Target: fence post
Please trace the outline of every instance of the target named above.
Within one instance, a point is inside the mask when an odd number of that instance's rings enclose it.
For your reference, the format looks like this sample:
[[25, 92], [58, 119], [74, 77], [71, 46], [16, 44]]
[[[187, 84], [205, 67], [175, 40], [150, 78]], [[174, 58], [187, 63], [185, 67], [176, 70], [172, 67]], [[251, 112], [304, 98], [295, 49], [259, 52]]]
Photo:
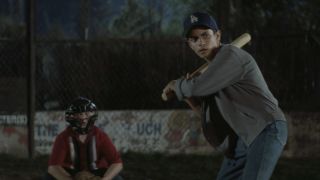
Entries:
[[27, 122], [28, 130], [28, 155], [30, 159], [34, 159], [34, 128], [35, 106], [35, 58], [34, 25], [34, 12], [35, 0], [29, 0], [27, 6], [27, 21], [26, 25], [27, 31], [26, 35], [27, 53], [28, 68], [27, 83], [27, 116], [28, 124]]

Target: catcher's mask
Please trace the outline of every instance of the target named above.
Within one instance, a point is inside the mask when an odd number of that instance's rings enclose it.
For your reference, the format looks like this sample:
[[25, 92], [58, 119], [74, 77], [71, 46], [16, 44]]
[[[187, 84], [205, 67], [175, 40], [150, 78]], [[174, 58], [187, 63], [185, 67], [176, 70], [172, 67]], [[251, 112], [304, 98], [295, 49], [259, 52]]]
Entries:
[[[95, 121], [96, 121], [98, 116], [97, 111], [96, 105], [90, 100], [82, 97], [77, 97], [71, 104], [68, 108], [65, 113], [65, 118], [66, 120], [75, 131], [80, 134], [86, 134], [91, 130], [93, 126]], [[86, 125], [84, 126], [85, 121], [87, 121]]]

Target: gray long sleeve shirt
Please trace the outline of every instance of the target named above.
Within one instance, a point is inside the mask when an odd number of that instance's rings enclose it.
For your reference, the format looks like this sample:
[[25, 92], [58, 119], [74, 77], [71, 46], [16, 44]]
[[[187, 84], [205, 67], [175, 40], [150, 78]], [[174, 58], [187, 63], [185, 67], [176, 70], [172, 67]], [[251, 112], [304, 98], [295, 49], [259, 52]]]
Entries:
[[175, 90], [178, 99], [181, 100], [187, 97], [201, 97], [207, 104], [202, 103], [202, 109], [204, 113], [204, 117], [205, 121], [213, 121], [210, 116], [212, 108], [212, 105], [205, 100], [209, 98], [213, 95], [217, 106], [223, 118], [239, 137], [249, 146], [258, 135], [267, 125], [276, 120], [285, 120], [285, 117], [282, 111], [278, 106], [278, 102], [270, 91], [263, 77], [261, 72], [254, 59], [250, 54], [243, 50], [231, 45], [223, 45], [209, 64], [207, 70], [202, 74], [194, 78], [188, 80], [183, 78], [177, 80]]

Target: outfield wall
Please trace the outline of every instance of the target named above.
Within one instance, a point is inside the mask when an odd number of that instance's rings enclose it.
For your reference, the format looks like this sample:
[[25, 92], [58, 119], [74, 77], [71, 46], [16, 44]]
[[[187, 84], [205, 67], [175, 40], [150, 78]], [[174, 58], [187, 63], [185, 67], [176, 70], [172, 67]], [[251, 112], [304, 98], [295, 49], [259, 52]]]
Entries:
[[[117, 148], [122, 152], [132, 151], [146, 153], [156, 152], [165, 153], [181, 153], [204, 154], [212, 153], [217, 154], [219, 153], [207, 144], [201, 132], [200, 120], [194, 113], [188, 110], [164, 111], [155, 111], [99, 111], [99, 119], [95, 124], [109, 134]], [[320, 113], [286, 113], [289, 124], [289, 139], [283, 155], [287, 157], [312, 157], [319, 156], [320, 142]], [[0, 115], [0, 153], [14, 154], [18, 156], [27, 157], [28, 151], [27, 121], [25, 115]], [[35, 149], [36, 155], [45, 154], [49, 154], [54, 140], [57, 134], [63, 130], [67, 125], [64, 119], [64, 111], [47, 111], [45, 112], [37, 112], [36, 116], [34, 132], [35, 142]]]

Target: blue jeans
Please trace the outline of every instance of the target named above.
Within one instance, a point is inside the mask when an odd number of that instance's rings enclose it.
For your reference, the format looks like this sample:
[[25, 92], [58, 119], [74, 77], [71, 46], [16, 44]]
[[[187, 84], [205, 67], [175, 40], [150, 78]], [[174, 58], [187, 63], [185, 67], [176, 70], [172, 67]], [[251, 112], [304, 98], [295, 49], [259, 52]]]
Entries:
[[287, 123], [286, 121], [280, 121], [278, 120], [268, 125], [256, 138], [248, 148], [245, 144], [241, 139], [242, 138], [238, 138], [234, 153], [234, 158], [230, 159], [230, 158], [225, 157], [222, 163], [222, 165], [217, 177], [217, 180], [269, 180], [286, 143], [288, 134]]

